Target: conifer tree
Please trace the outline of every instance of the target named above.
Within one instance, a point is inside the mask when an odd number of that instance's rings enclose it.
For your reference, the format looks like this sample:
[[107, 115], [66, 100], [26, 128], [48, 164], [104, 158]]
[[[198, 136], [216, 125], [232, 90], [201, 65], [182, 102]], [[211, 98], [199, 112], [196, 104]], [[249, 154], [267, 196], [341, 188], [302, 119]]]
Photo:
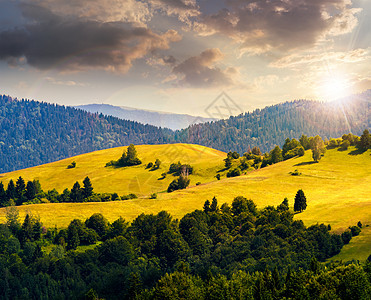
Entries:
[[294, 207], [294, 211], [297, 212], [301, 212], [306, 209], [307, 205], [306, 200], [306, 198], [302, 189], [299, 189], [296, 194], [295, 198]]
[[0, 207], [2, 207], [6, 206], [7, 199], [6, 192], [4, 188], [4, 186], [2, 182], [0, 182]]
[[83, 180], [83, 189], [82, 187], [83, 198], [89, 198], [93, 193], [93, 188], [90, 180], [88, 176]]
[[203, 207], [203, 211], [206, 213], [208, 213], [210, 210], [210, 201], [208, 200], [206, 200]]
[[212, 202], [210, 206], [210, 211], [213, 212], [218, 212], [219, 208], [218, 206], [216, 197], [214, 196], [212, 200]]
[[16, 195], [15, 186], [13, 180], [11, 179], [8, 184], [7, 189], [7, 196], [8, 200], [13, 199], [15, 199]]

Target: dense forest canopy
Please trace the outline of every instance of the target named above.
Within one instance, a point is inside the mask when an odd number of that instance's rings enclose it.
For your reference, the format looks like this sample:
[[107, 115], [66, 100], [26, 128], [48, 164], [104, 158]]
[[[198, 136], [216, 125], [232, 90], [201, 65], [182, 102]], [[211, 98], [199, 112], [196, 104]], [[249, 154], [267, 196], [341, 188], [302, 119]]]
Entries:
[[178, 142], [198, 144], [227, 152], [236, 151], [242, 155], [250, 148], [257, 146], [264, 152], [270, 151], [276, 145], [282, 145], [286, 138], [300, 138], [302, 134], [310, 136], [319, 135], [324, 139], [340, 137], [344, 132], [350, 132], [360, 136], [365, 128], [371, 128], [371, 107], [370, 103], [371, 92], [369, 91], [341, 102], [331, 103], [322, 103], [314, 101], [301, 100], [284, 103], [260, 109], [224, 120], [219, 121], [193, 125], [186, 129], [176, 132], [166, 129], [124, 120], [108, 116], [93, 114], [74, 108], [28, 100], [17, 100], [7, 96], [0, 96], [0, 172], [6, 172], [33, 166], [97, 150], [113, 147], [134, 144], [156, 144]]
[[113, 117], [89, 113], [79, 109], [41, 102], [26, 100], [15, 100], [7, 96], [0, 96], [0, 172], [6, 172], [54, 161], [76, 155], [102, 149], [132, 144], [158, 144], [170, 142], [171, 130], [161, 129], [154, 126], [141, 124], [136, 122], [123, 120]]
[[[215, 197], [211, 201], [206, 201], [203, 210], [196, 210], [187, 214], [179, 221], [173, 219], [169, 213], [162, 211], [157, 214], [141, 214], [130, 224], [122, 218], [110, 223], [99, 212], [84, 221], [75, 218], [66, 229], [45, 228], [37, 217], [27, 214], [24, 220], [19, 220], [16, 207], [9, 207], [7, 211], [7, 223], [0, 226], [0, 299], [87, 299], [184, 299], [370, 299], [371, 261], [366, 262], [363, 267], [358, 264], [344, 265], [331, 263], [326, 266], [320, 263], [340, 252], [341, 248], [355, 235], [359, 234], [362, 224], [353, 227], [341, 235], [332, 232], [329, 225], [319, 224], [307, 227], [299, 220], [294, 220], [292, 211], [285, 200], [277, 207], [269, 206], [259, 211], [252, 201], [242, 197], [236, 197], [231, 204], [220, 205]], [[84, 252], [80, 246], [91, 247]]]
[[193, 125], [186, 129], [176, 132], [175, 137], [176, 141], [198, 144], [227, 152], [234, 151], [243, 154], [250, 147], [258, 146], [263, 152], [269, 151], [276, 145], [282, 145], [286, 138], [294, 138], [298, 139], [303, 135], [313, 136], [318, 135], [325, 139], [341, 137], [344, 132], [350, 132], [360, 136], [365, 128], [371, 128], [371, 90], [364, 93], [342, 101], [323, 103], [315, 101], [300, 100], [278, 104], [246, 113], [224, 120], [208, 123]]

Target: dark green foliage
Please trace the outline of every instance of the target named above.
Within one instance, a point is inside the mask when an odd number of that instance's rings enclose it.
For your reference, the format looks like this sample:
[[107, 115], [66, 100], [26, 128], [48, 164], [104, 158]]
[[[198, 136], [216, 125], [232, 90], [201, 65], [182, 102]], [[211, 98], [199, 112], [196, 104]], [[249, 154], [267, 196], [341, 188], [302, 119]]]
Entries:
[[227, 174], [225, 175], [228, 177], [234, 177], [239, 176], [241, 175], [241, 171], [240, 168], [236, 168], [229, 170]]
[[76, 167], [76, 162], [74, 161], [66, 167], [68, 168], [66, 169], [71, 169]]
[[232, 158], [230, 156], [226, 156], [228, 157], [224, 159], [225, 164], [225, 168], [229, 169], [232, 165]]
[[270, 153], [270, 162], [273, 164], [277, 163], [281, 161], [283, 161], [282, 151], [279, 146], [275, 146], [275, 147]]
[[361, 228], [357, 226], [352, 226], [348, 228], [352, 231], [351, 232], [352, 236], [355, 237], [353, 236], [358, 236], [360, 234], [361, 230]]
[[210, 201], [208, 200], [206, 200], [203, 207], [203, 211], [206, 213], [210, 212]]
[[81, 202], [83, 198], [83, 192], [78, 181], [76, 181], [71, 190], [70, 197], [72, 202]]
[[152, 170], [156, 170], [159, 169], [161, 165], [161, 161], [158, 159], [156, 159], [154, 164], [152, 168]]
[[358, 221], [357, 226], [360, 228], [362, 228], [362, 225], [361, 221]]
[[302, 189], [301, 189], [299, 190], [298, 190], [295, 196], [294, 209], [295, 212], [301, 212], [306, 209], [307, 205], [306, 200], [306, 198]]
[[123, 167], [139, 165], [142, 163], [140, 159], [137, 156], [137, 152], [134, 145], [132, 144], [130, 144], [127, 149], [126, 152], [124, 151], [121, 157], [116, 161], [111, 161], [106, 164], [106, 167], [112, 166], [119, 167]]
[[30, 201], [34, 199], [37, 193], [37, 189], [33, 181], [28, 181], [27, 183], [25, 195], [28, 201]]
[[21, 169], [54, 161], [97, 150], [132, 144], [161, 144], [171, 142], [173, 133], [167, 129], [161, 129], [154, 126], [141, 124], [101, 114], [92, 114], [82, 110], [70, 107], [27, 100], [15, 100], [8, 96], [0, 96], [0, 151], [2, 155], [0, 162], [0, 173]]
[[[369, 103], [370, 95], [366, 91], [364, 94], [357, 96], [357, 99], [350, 99], [340, 106], [314, 101], [299, 100], [283, 103], [235, 116], [225, 120], [202, 124], [194, 124], [188, 128], [175, 133], [175, 138], [176, 142], [183, 142], [199, 144], [227, 152], [231, 149], [243, 154], [249, 147], [258, 146], [264, 152], [270, 151], [275, 145], [282, 145], [286, 138], [300, 138], [302, 135], [313, 136], [317, 134], [325, 138], [338, 137], [351, 128], [354, 134], [360, 135], [365, 128], [370, 128], [371, 124], [369, 114]], [[309, 149], [308, 145], [305, 140], [300, 140], [305, 150]], [[344, 114], [344, 107], [346, 107], [346, 114]]]
[[221, 176], [222, 175], [218, 174], [215, 176], [217, 180], [220, 180], [221, 178]]
[[3, 207], [7, 205], [8, 200], [7, 196], [6, 191], [4, 188], [4, 186], [2, 182], [0, 182], [0, 207]]
[[173, 163], [170, 165], [168, 173], [176, 176], [180, 176], [182, 173], [190, 175], [193, 173], [193, 168], [191, 165], [187, 164], [182, 164], [179, 160], [178, 163]]
[[167, 190], [168, 193], [172, 192], [176, 190], [184, 189], [189, 185], [190, 181], [190, 180], [187, 175], [185, 175], [181, 174], [178, 178], [179, 179], [174, 179], [170, 184]]
[[83, 185], [82, 192], [83, 198], [87, 198], [91, 196], [92, 196], [93, 192], [93, 187], [90, 180], [88, 176], [83, 180]]
[[151, 162], [146, 165], [146, 169], [149, 169], [153, 167], [153, 163]]
[[[40, 236], [41, 241], [31, 241], [33, 226], [29, 226], [32, 217], [28, 215], [22, 227], [29, 237], [21, 244], [18, 239], [23, 235], [13, 235], [6, 225], [0, 225], [0, 299], [31, 299], [122, 299], [330, 299], [369, 299], [370, 294], [371, 265], [368, 261], [363, 267], [356, 265], [324, 265], [319, 263], [338, 253], [343, 245], [340, 235], [329, 233], [328, 226], [321, 224], [306, 228], [301, 220], [293, 220], [293, 215], [288, 209], [287, 198], [277, 209], [271, 206], [258, 210], [253, 202], [242, 197], [235, 197], [231, 209], [224, 203], [219, 210], [215, 196], [205, 212], [197, 210], [185, 215], [180, 221], [174, 220], [165, 210], [155, 215], [140, 215], [129, 225], [122, 217], [107, 227], [104, 241], [93, 249], [82, 252], [72, 251], [79, 245], [92, 243], [105, 222], [103, 216], [98, 214], [92, 216], [85, 222], [94, 224], [88, 228], [80, 220], [73, 220], [67, 228], [49, 234]], [[44, 254], [40, 245], [52, 241], [56, 243], [49, 255]], [[72, 250], [66, 253], [64, 241], [68, 241], [67, 248]]]
[[108, 228], [108, 223], [107, 219], [105, 219], [103, 215], [99, 213], [95, 213], [89, 218], [85, 221], [85, 223], [86, 227], [94, 230], [98, 235], [101, 239], [106, 235]]
[[16, 197], [16, 191], [14, 183], [12, 179], [11, 179], [8, 184], [7, 189], [7, 196], [9, 200], [12, 199], [14, 200]]
[[344, 244], [348, 244], [350, 241], [352, 237], [352, 235], [351, 231], [345, 231], [347, 232], [343, 232], [341, 235], [342, 240]]

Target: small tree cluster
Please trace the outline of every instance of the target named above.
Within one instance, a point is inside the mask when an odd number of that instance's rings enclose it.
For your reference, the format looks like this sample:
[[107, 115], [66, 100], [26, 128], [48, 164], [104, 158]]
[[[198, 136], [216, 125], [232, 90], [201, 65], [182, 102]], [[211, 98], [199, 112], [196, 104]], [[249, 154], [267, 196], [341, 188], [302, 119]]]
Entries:
[[132, 144], [130, 144], [127, 149], [126, 152], [124, 151], [120, 159], [116, 161], [111, 161], [106, 164], [106, 167], [111, 166], [119, 167], [123, 167], [130, 166], [139, 165], [142, 163], [140, 159], [137, 156], [137, 152], [134, 145]]
[[189, 164], [182, 164], [179, 160], [178, 163], [173, 163], [170, 165], [168, 173], [171, 174], [178, 176], [180, 176], [182, 172], [186, 173], [189, 175], [191, 175], [193, 172], [194, 171], [192, 166]]

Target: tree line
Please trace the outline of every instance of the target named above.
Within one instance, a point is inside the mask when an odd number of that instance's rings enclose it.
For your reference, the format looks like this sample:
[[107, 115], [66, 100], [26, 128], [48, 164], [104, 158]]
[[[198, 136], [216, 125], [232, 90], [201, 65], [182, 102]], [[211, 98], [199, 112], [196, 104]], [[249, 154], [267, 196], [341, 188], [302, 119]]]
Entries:
[[324, 139], [340, 136], [351, 128], [354, 134], [361, 135], [364, 128], [370, 128], [369, 107], [369, 94], [363, 94], [343, 104], [346, 110], [339, 106], [313, 101], [299, 100], [280, 104], [260, 109], [224, 120], [202, 124], [195, 124], [186, 129], [174, 132], [169, 129], [155, 127], [100, 114], [93, 114], [79, 109], [25, 99], [19, 100], [0, 94], [0, 151], [2, 155], [0, 162], [0, 172], [6, 172], [42, 164], [57, 160], [92, 151], [125, 145], [133, 144], [152, 144], [177, 143], [181, 142], [199, 144], [227, 152], [232, 151], [243, 153], [250, 147], [259, 147], [263, 152], [267, 152], [276, 145], [282, 145], [287, 137], [298, 139], [303, 134], [310, 136], [317, 134]]
[[[235, 198], [230, 205], [225, 203], [220, 206], [216, 198], [205, 202], [203, 209], [189, 213], [179, 220], [174, 219], [165, 210], [155, 214], [141, 214], [130, 223], [120, 218], [111, 223], [101, 214], [94, 214], [84, 221], [75, 219], [64, 229], [46, 228], [37, 217], [27, 214], [21, 224], [15, 206], [7, 208], [7, 223], [0, 226], [0, 298], [5, 299], [25, 298], [30, 299], [99, 299], [276, 299], [329, 299], [370, 299], [371, 256], [362, 268], [359, 264], [321, 263], [340, 252], [344, 243], [344, 236], [332, 233], [329, 225], [319, 224], [307, 227], [299, 220], [293, 220], [293, 214], [286, 201], [276, 207], [270, 206], [258, 210], [253, 201], [240, 196]], [[83, 252], [79, 251], [79, 246], [98, 244]], [[348, 235], [352, 236], [352, 230], [347, 230]]]

